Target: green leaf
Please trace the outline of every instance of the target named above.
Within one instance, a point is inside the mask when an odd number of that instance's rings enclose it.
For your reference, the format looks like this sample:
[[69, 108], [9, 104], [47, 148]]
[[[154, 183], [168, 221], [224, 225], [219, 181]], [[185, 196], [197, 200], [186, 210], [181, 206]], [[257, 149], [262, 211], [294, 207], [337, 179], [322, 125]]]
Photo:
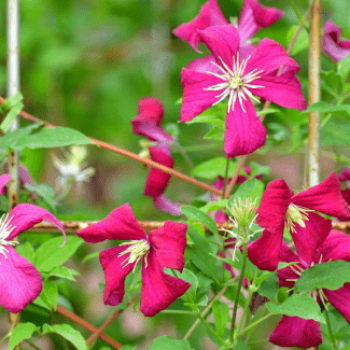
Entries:
[[321, 130], [321, 145], [323, 146], [338, 145], [342, 145], [346, 146], [350, 145], [350, 140], [349, 136], [350, 132], [350, 121], [342, 118], [337, 118], [333, 117]]
[[28, 135], [34, 130], [40, 127], [42, 125], [38, 123], [39, 124], [33, 124], [26, 127], [22, 127], [12, 132], [8, 132], [5, 136], [1, 137], [0, 138], [0, 148], [1, 148], [6, 151], [6, 150], [13, 149], [16, 144], [20, 139], [26, 135]]
[[218, 230], [215, 222], [212, 217], [205, 213], [201, 210], [197, 208], [189, 206], [183, 206], [179, 208], [185, 216], [186, 215], [187, 218], [191, 220], [198, 221], [208, 228], [212, 233], [217, 234], [218, 234]]
[[59, 325], [59, 324], [52, 325], [44, 324], [42, 328], [43, 332], [43, 334], [52, 333], [58, 334], [70, 342], [79, 350], [88, 350], [88, 348], [85, 340], [81, 333], [69, 325], [67, 324], [63, 324]]
[[[136, 350], [136, 347], [131, 345], [127, 345], [123, 346], [120, 350]], [[100, 350], [102, 350], [101, 348]]]
[[316, 112], [327, 113], [340, 112], [345, 111], [349, 116], [350, 114], [350, 106], [349, 104], [335, 105], [324, 101], [320, 101], [308, 107], [303, 113]]
[[36, 252], [34, 265], [41, 272], [50, 272], [52, 269], [62, 265], [72, 256], [81, 245], [84, 241], [78, 237], [68, 236], [66, 244], [62, 247], [61, 247], [63, 239], [62, 237], [57, 237], [47, 241], [40, 246]]
[[253, 177], [260, 175], [269, 175], [271, 170], [270, 167], [266, 166], [263, 166], [257, 163], [258, 162], [251, 161], [250, 164], [251, 169], [251, 173], [250, 176]]
[[[308, 33], [306, 29], [303, 27], [298, 36], [292, 49], [291, 54], [293, 56], [302, 51], [307, 49], [309, 45]], [[289, 44], [293, 38], [298, 27], [297, 25], [291, 27], [287, 34], [287, 40]]]
[[210, 255], [212, 252], [209, 245], [208, 240], [199, 233], [192, 225], [188, 225], [188, 234], [192, 240], [195, 244], [191, 247], [187, 246], [186, 251], [190, 257], [191, 261], [205, 274], [212, 279], [216, 280], [216, 260]]
[[58, 297], [58, 292], [57, 285], [51, 280], [45, 280], [43, 284], [43, 288], [41, 294], [40, 292], [40, 297], [44, 303], [45, 303], [50, 307], [51, 307], [55, 310], [56, 310]]
[[56, 212], [56, 208], [54, 204], [55, 197], [55, 193], [53, 189], [50, 185], [46, 184], [42, 184], [32, 185], [28, 183], [25, 183], [24, 186], [28, 191], [36, 193], [45, 201], [53, 212]]
[[11, 109], [6, 115], [0, 126], [0, 129], [5, 133], [7, 133], [9, 130], [15, 119], [24, 106], [22, 102], [20, 101], [13, 105]]
[[254, 178], [248, 180], [239, 186], [236, 192], [232, 195], [228, 201], [227, 207], [229, 208], [233, 206], [235, 200], [239, 198], [243, 199], [249, 197], [253, 199], [251, 200], [256, 200], [257, 198], [256, 205], [258, 205], [262, 196], [264, 189], [264, 183]]
[[9, 345], [8, 349], [10, 350], [14, 349], [14, 347], [23, 341], [23, 340], [31, 338], [35, 332], [39, 332], [39, 328], [34, 324], [29, 322], [25, 323], [21, 323], [17, 325], [13, 331], [9, 341]]
[[15, 105], [23, 100], [23, 95], [19, 92], [13, 96], [6, 99], [5, 100], [0, 106], [0, 114], [3, 114], [7, 112]]
[[303, 295], [299, 294], [294, 294], [285, 301], [282, 304], [278, 305], [271, 301], [266, 304], [269, 311], [274, 314], [281, 314], [289, 316], [297, 316], [306, 320], [312, 319], [316, 321], [321, 323], [325, 323], [325, 321], [318, 304], [311, 296], [307, 294]]
[[261, 115], [265, 115], [275, 113], [279, 113], [280, 111], [279, 109], [275, 108], [267, 108], [267, 109], [259, 111], [257, 111], [257, 116], [260, 117]]
[[98, 258], [100, 253], [101, 252], [93, 252], [95, 253], [91, 253], [87, 255], [83, 258], [82, 263], [84, 263], [92, 259]]
[[185, 281], [192, 285], [191, 286], [182, 297], [182, 299], [189, 303], [195, 303], [197, 287], [198, 287], [198, 280], [195, 274], [191, 271], [186, 268], [184, 268], [180, 278]]
[[217, 301], [212, 305], [213, 309], [214, 321], [215, 327], [219, 336], [223, 337], [224, 334], [226, 329], [226, 325], [229, 319], [229, 309], [228, 304]]
[[169, 336], [162, 336], [156, 339], [155, 339], [147, 349], [148, 350], [193, 350], [188, 341], [184, 339], [180, 340], [177, 340]]
[[226, 208], [228, 201], [227, 199], [222, 199], [224, 200], [217, 201], [213, 201], [209, 202], [204, 206], [200, 208], [200, 210], [206, 213], [216, 210], [218, 210]]
[[346, 82], [347, 79], [350, 71], [350, 55], [347, 55], [346, 57], [338, 62], [337, 68], [338, 72], [342, 78], [342, 82]]
[[215, 126], [202, 138], [206, 139], [213, 140], [223, 141], [225, 136], [225, 131], [224, 129], [220, 127]]
[[265, 279], [262, 282], [257, 292], [260, 295], [266, 297], [271, 300], [273, 300], [276, 298], [279, 288], [279, 280], [277, 274], [278, 273], [273, 273]]
[[236, 343], [233, 347], [232, 350], [250, 350], [250, 349], [244, 342], [241, 338], [238, 338]]
[[[207, 179], [216, 180], [218, 176], [225, 177], [227, 159], [222, 157], [216, 157], [202, 163], [198, 165], [191, 171], [191, 175], [197, 177]], [[231, 161], [230, 166], [229, 177], [233, 176], [234, 172], [235, 172], [237, 167], [237, 163]]]
[[19, 255], [27, 259], [29, 262], [34, 263], [35, 257], [35, 253], [34, 249], [30, 243], [28, 242], [24, 242], [26, 243], [22, 243], [15, 248], [15, 249]]
[[94, 144], [90, 139], [80, 132], [73, 129], [68, 128], [64, 127], [58, 127], [56, 128], [43, 128], [36, 133], [29, 135], [25, 135], [18, 141], [14, 147], [14, 149], [20, 151], [26, 148], [32, 149], [41, 148], [50, 148], [67, 146], [72, 145], [81, 145]]
[[61, 266], [54, 268], [48, 275], [69, 280], [76, 281], [74, 277], [75, 275], [79, 275], [79, 272], [73, 269], [70, 269], [64, 266]]
[[312, 290], [317, 289], [321, 289], [325, 288], [331, 290], [336, 290], [342, 287], [346, 282], [350, 282], [350, 263], [342, 260], [327, 262], [315, 265], [305, 270], [300, 278], [296, 281], [295, 288], [295, 292], [306, 293]]
[[194, 124], [198, 123], [213, 124], [221, 128], [224, 128], [224, 120], [217, 117], [214, 115], [201, 115], [196, 117], [190, 121], [186, 122], [186, 124]]

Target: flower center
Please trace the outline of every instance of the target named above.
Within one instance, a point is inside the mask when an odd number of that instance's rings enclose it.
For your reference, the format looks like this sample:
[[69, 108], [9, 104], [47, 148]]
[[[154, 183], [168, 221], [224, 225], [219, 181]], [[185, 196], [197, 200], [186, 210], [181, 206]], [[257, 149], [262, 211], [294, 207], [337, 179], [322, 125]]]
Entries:
[[298, 207], [292, 203], [291, 203], [288, 208], [286, 215], [286, 221], [287, 225], [292, 232], [296, 232], [295, 227], [295, 223], [299, 225], [304, 228], [306, 227], [305, 222], [309, 220], [307, 214], [307, 212], [312, 212], [313, 210]]
[[264, 88], [264, 86], [254, 85], [250, 83], [259, 78], [264, 71], [255, 69], [246, 74], [245, 72], [247, 64], [251, 56], [240, 62], [239, 57], [239, 52], [237, 52], [237, 56], [233, 58], [233, 68], [231, 69], [227, 66], [221, 57], [219, 57], [222, 65], [220, 65], [212, 61], [211, 63], [219, 69], [222, 74], [206, 71], [206, 73], [213, 75], [224, 82], [203, 89], [209, 91], [221, 91], [221, 93], [215, 97], [220, 99], [212, 105], [215, 105], [221, 102], [227, 97], [229, 97], [228, 108], [228, 112], [233, 111], [237, 98], [244, 113], [246, 112], [243, 101], [247, 101], [247, 96], [260, 103], [260, 101], [252, 95], [250, 89], [259, 88]]
[[9, 218], [9, 214], [6, 214], [1, 217], [0, 222], [0, 253], [4, 255], [6, 259], [7, 257], [6, 253], [10, 253], [9, 252], [6, 248], [6, 246], [15, 246], [19, 243], [15, 241], [8, 241], [7, 239], [15, 228], [16, 227], [10, 224], [10, 223], [13, 218], [13, 216]]
[[123, 268], [127, 266], [129, 264], [135, 263], [134, 270], [136, 266], [142, 259], [145, 255], [145, 260], [146, 268], [148, 265], [147, 260], [147, 256], [151, 247], [147, 240], [133, 240], [131, 241], [120, 244], [120, 246], [124, 245], [128, 245], [129, 247], [119, 254], [118, 257], [122, 256], [128, 253], [130, 253], [129, 257], [123, 261], [122, 266]]
[[141, 158], [145, 158], [150, 159], [151, 157], [149, 149], [149, 147], [153, 147], [157, 145], [159, 143], [155, 141], [145, 140], [141, 140], [140, 139], [139, 144], [141, 150], [139, 154], [139, 155]]

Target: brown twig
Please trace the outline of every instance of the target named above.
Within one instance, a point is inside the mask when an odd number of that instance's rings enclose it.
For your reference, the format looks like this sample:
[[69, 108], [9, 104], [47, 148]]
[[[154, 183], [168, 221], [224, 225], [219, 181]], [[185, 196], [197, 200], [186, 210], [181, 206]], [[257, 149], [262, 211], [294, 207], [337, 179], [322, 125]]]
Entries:
[[[160, 170], [170, 175], [178, 178], [183, 181], [187, 182], [195, 186], [220, 196], [221, 196], [223, 192], [207, 184], [194, 179], [176, 170], [167, 167], [163, 165], [149, 159], [143, 158], [136, 154], [119, 147], [115, 146], [99, 140], [89, 137], [90, 140], [98, 146], [105, 149], [113, 152], [127, 157], [145, 165], [149, 167], [155, 168]], [[54, 124], [45, 123], [41, 120], [23, 111], [22, 110], [19, 114], [20, 117], [28, 121], [36, 123], [44, 123], [44, 126], [48, 128], [56, 128]], [[5, 99], [0, 96], [0, 104], [4, 104]]]
[[[99, 330], [98, 329], [86, 321], [75, 314], [64, 308], [58, 305], [56, 311], [66, 317], [83, 327], [89, 331], [93, 333], [97, 332]], [[120, 349], [124, 346], [123, 345], [107, 335], [101, 332], [98, 336], [99, 337], [115, 349]]]
[[[116, 312], [112, 314], [112, 316], [97, 329], [87, 340], [87, 344], [90, 345], [96, 340], [113, 321], [122, 313], [123, 313], [124, 310], [117, 310]], [[137, 296], [135, 296], [127, 303], [127, 307], [129, 306], [136, 300]]]
[[[229, 198], [234, 186], [237, 182], [238, 177], [240, 172], [244, 165], [248, 157], [248, 155], [243, 155], [233, 176], [228, 186], [227, 187], [225, 194], [225, 198]], [[303, 26], [299, 24], [287, 49], [288, 56], [291, 52], [294, 46], [298, 36]], [[270, 101], [266, 101], [263, 110], [265, 110], [270, 107]], [[282, 71], [283, 67], [284, 66], [281, 66], [278, 71], [277, 75], [280, 75]], [[260, 116], [260, 121], [263, 122], [265, 115]]]
[[[61, 221], [67, 233], [75, 233], [80, 230], [98, 221]], [[39, 233], [43, 232], [48, 233], [60, 233], [61, 231], [55, 226], [51, 224], [47, 223], [39, 223], [34, 226], [26, 232], [33, 233]], [[165, 222], [153, 221], [139, 221], [140, 226], [147, 232], [158, 229], [163, 226]], [[333, 222], [332, 227], [334, 229], [348, 233], [350, 233], [350, 222]], [[233, 229], [234, 225], [231, 223], [217, 223], [218, 229]]]

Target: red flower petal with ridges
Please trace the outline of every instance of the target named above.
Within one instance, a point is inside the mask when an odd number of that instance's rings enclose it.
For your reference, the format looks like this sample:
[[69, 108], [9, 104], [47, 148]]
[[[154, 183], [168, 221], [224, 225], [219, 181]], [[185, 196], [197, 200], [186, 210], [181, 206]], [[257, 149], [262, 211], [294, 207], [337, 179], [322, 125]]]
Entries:
[[0, 292], [0, 305], [10, 312], [15, 313], [23, 311], [27, 305], [35, 300], [41, 292], [42, 288], [42, 280], [41, 275], [33, 265], [26, 259], [18, 254], [12, 246], [5, 246], [9, 253], [6, 253], [6, 257], [2, 254], [0, 254], [1, 271], [0, 278], [1, 287]]
[[122, 206], [112, 211], [106, 218], [95, 224], [93, 224], [77, 232], [77, 235], [86, 241], [86, 242], [95, 243], [103, 241], [107, 239], [114, 240], [136, 240], [145, 239], [146, 235], [134, 216], [128, 202]]
[[291, 230], [291, 234], [295, 245], [296, 250], [301, 262], [310, 267], [318, 251], [324, 243], [332, 228], [332, 224], [331, 220], [327, 220], [317, 214], [310, 212], [307, 213], [308, 219], [304, 221], [305, 227], [295, 224], [295, 231]]
[[260, 29], [271, 26], [273, 24], [283, 16], [284, 12], [279, 10], [275, 8], [269, 8], [265, 7], [255, 0], [245, 0], [243, 6], [239, 19], [238, 26], [238, 30], [242, 41], [246, 41], [255, 35]]
[[336, 61], [343, 60], [350, 52], [350, 40], [343, 41], [340, 39], [341, 35], [341, 28], [337, 26], [331, 21], [326, 21], [324, 29], [322, 49], [332, 58]]
[[130, 257], [130, 253], [119, 256], [119, 254], [124, 252], [129, 246], [120, 246], [101, 251], [99, 255], [99, 259], [105, 275], [106, 284], [105, 286], [103, 300], [104, 298], [104, 304], [109, 305], [115, 306], [119, 305], [122, 301], [125, 293], [125, 279], [128, 274], [134, 269], [135, 263], [125, 265], [125, 261]]
[[281, 179], [276, 179], [268, 184], [264, 193], [259, 207], [257, 211], [258, 215], [256, 221], [258, 225], [272, 232], [278, 233], [283, 235], [284, 224], [286, 213], [291, 202], [291, 199], [294, 194], [293, 190], [290, 190], [285, 181]]
[[203, 30], [211, 26], [220, 25], [224, 25], [229, 24], [222, 13], [220, 8], [216, 0], [208, 0], [202, 7], [198, 16], [188, 23], [183, 24], [176, 28], [172, 33], [184, 41], [190, 42], [189, 43], [195, 51], [200, 52], [198, 49], [198, 43], [202, 42], [201, 38], [198, 34], [197, 30]]
[[243, 155], [252, 153], [259, 148], [263, 146], [266, 140], [267, 131], [256, 114], [256, 112], [250, 98], [243, 102], [245, 110], [244, 112], [238, 99], [237, 99], [234, 107], [234, 111], [229, 112], [226, 119], [226, 128], [224, 146], [225, 152], [228, 158], [235, 157], [239, 155]]
[[[152, 197], [156, 197], [164, 193], [170, 179], [170, 175], [158, 169], [151, 168], [147, 177], [146, 184], [145, 183], [144, 195]], [[173, 158], [171, 156], [168, 148], [166, 145], [158, 144], [157, 146], [149, 148], [150, 154], [152, 160], [170, 168], [172, 168], [174, 164]]]
[[294, 196], [293, 195], [292, 201], [295, 205], [318, 211], [324, 214], [336, 217], [340, 216], [343, 217], [349, 217], [350, 213], [348, 206], [341, 194], [341, 185], [339, 181], [335, 172], [333, 172], [324, 180], [319, 184], [313, 187]]
[[162, 267], [172, 268], [182, 272], [185, 262], [184, 258], [184, 254], [186, 246], [186, 237], [187, 225], [180, 223], [173, 222], [168, 220], [162, 227], [149, 233], [148, 238], [150, 243], [155, 250], [157, 259], [159, 263]]
[[283, 347], [294, 347], [305, 348], [316, 347], [322, 343], [322, 339], [320, 327], [319, 323], [313, 320], [305, 320], [301, 318], [297, 317], [292, 317], [284, 315], [274, 331], [269, 338], [271, 343]]
[[251, 242], [248, 246], [248, 257], [252, 263], [262, 270], [274, 271], [278, 269], [279, 256], [281, 245], [283, 238], [283, 233], [279, 234], [275, 232], [269, 232], [266, 228], [263, 232], [262, 236], [255, 241]]
[[336, 230], [332, 230], [325, 241], [322, 247], [322, 253], [323, 257], [322, 260], [323, 262], [339, 260], [344, 260], [350, 262], [350, 236], [341, 232]]
[[334, 291], [326, 289], [323, 289], [323, 291], [330, 304], [336, 308], [339, 311], [349, 324], [350, 324], [350, 306], [349, 302], [350, 298], [350, 283], [345, 283], [344, 286]]
[[147, 265], [143, 261], [142, 268], [142, 287], [140, 303], [140, 310], [146, 317], [152, 317], [172, 304], [175, 300], [181, 296], [190, 288], [190, 284], [180, 279], [168, 275], [163, 272], [163, 268], [159, 263], [157, 259], [155, 250], [151, 249], [147, 258]]
[[177, 216], [182, 215], [182, 211], [180, 210], [181, 204], [173, 202], [169, 200], [165, 197], [166, 196], [162, 194], [153, 198], [154, 205], [159, 209], [172, 215]]

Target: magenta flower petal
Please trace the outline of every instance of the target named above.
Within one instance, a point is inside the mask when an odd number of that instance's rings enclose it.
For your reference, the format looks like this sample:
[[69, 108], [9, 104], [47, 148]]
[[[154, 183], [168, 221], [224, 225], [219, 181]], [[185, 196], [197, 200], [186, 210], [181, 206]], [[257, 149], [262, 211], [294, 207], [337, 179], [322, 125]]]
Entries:
[[42, 291], [42, 282], [41, 275], [33, 265], [26, 259], [18, 254], [12, 246], [5, 246], [9, 253], [6, 252], [7, 258], [2, 254], [0, 254], [0, 266], [1, 270], [0, 279], [1, 286], [0, 291], [0, 305], [10, 312], [15, 313], [23, 311], [27, 305], [36, 299]]
[[334, 291], [329, 290], [327, 289], [323, 289], [325, 295], [328, 300], [343, 316], [350, 325], [350, 302], [349, 304], [350, 296], [350, 283], [345, 283], [344, 286]]
[[196, 116], [200, 114], [211, 106], [221, 98], [217, 97], [219, 92], [217, 91], [204, 90], [214, 85], [218, 84], [223, 81], [209, 74], [193, 71], [186, 68], [182, 69], [181, 78], [182, 85], [184, 89], [182, 109], [181, 110], [181, 123], [192, 120]]
[[344, 260], [350, 262], [350, 236], [341, 232], [336, 230], [332, 230], [325, 241], [322, 247], [323, 262], [329, 261]]
[[267, 100], [287, 108], [291, 108], [301, 110], [305, 110], [307, 106], [306, 101], [302, 93], [301, 85], [295, 75], [292, 71], [289, 71], [279, 76], [274, 76], [266, 75], [254, 81], [254, 85], [263, 86], [263, 88], [258, 88], [250, 89], [252, 93]]
[[295, 205], [311, 209], [318, 211], [327, 215], [338, 217], [349, 217], [350, 213], [348, 205], [342, 196], [340, 191], [341, 187], [340, 183], [335, 172], [333, 172], [324, 180], [319, 184], [313, 187], [294, 196], [293, 195], [292, 201]]
[[67, 237], [63, 226], [59, 220], [47, 210], [31, 204], [19, 204], [12, 210], [9, 217], [10, 223], [14, 228], [10, 235], [5, 239], [11, 240], [15, 237], [22, 232], [27, 230], [32, 227], [36, 224], [45, 221], [50, 223], [59, 228], [62, 233], [64, 237], [64, 244], [66, 241]]
[[[346, 202], [350, 205], [350, 189], [345, 189], [347, 190], [342, 190], [341, 193], [342, 196]], [[342, 217], [337, 217], [340, 218]], [[346, 218], [345, 219], [346, 221]]]
[[201, 38], [211, 52], [217, 64], [222, 65], [222, 60], [228, 67], [233, 68], [233, 60], [234, 56], [236, 56], [239, 49], [240, 38], [237, 29], [232, 25], [222, 25], [220, 26], [214, 26], [210, 27], [203, 31], [199, 30], [198, 32]]
[[318, 251], [326, 239], [332, 228], [332, 224], [331, 220], [327, 220], [319, 215], [312, 212], [307, 212], [308, 220], [304, 221], [306, 227], [304, 228], [297, 224], [295, 224], [296, 233], [291, 230], [291, 234], [294, 242], [296, 250], [301, 261], [308, 266], [312, 266], [311, 265]]
[[300, 67], [295, 60], [289, 57], [285, 49], [279, 44], [271, 39], [265, 38], [259, 42], [256, 52], [252, 55], [247, 64], [246, 68], [246, 72], [252, 71], [254, 69], [261, 70], [265, 71], [262, 74], [264, 75], [275, 69], [280, 67], [282, 65], [287, 67], [295, 73], [300, 69]]
[[[147, 178], [144, 193], [146, 196], [155, 197], [162, 195], [165, 190], [168, 184], [170, 177], [170, 175], [163, 172], [163, 171], [153, 168], [151, 168]], [[172, 168], [174, 163], [173, 158], [171, 157], [167, 147], [165, 147], [159, 144], [159, 145], [149, 148], [150, 154], [152, 160], [170, 168]]]
[[140, 305], [140, 310], [145, 316], [150, 317], [154, 316], [159, 312], [165, 309], [186, 292], [190, 288], [190, 284], [180, 279], [168, 275], [163, 272], [163, 267], [161, 267], [157, 259], [155, 250], [151, 249], [147, 258], [147, 265], [143, 261], [142, 268], [142, 287]]
[[350, 168], [346, 168], [344, 169], [340, 172], [338, 176], [338, 180], [342, 182], [346, 181], [350, 181]]
[[177, 216], [182, 215], [182, 213], [180, 209], [181, 205], [181, 204], [173, 202], [169, 200], [165, 197], [166, 196], [162, 194], [153, 198], [154, 205], [159, 209], [172, 215]]
[[[205, 73], [207, 71], [214, 71], [216, 67], [211, 63], [215, 60], [212, 54], [208, 56], [202, 57], [194, 60], [189, 63], [187, 67], [187, 69], [192, 70], [199, 72]], [[218, 69], [214, 72], [218, 72], [219, 74], [220, 70]]]
[[128, 203], [127, 203], [122, 206], [117, 208], [110, 213], [106, 218], [95, 224], [93, 224], [77, 232], [77, 235], [87, 242], [96, 243], [107, 239], [114, 240], [135, 240], [146, 239], [146, 234], [138, 223]]
[[341, 33], [341, 28], [337, 26], [331, 21], [326, 21], [324, 29], [323, 42], [322, 49], [331, 57], [336, 61], [339, 61], [345, 58], [350, 52], [350, 40], [343, 41], [340, 39]]
[[1, 196], [4, 192], [4, 188], [9, 181], [10, 181], [11, 177], [12, 176], [8, 174], [4, 174], [0, 176], [0, 194]]
[[261, 237], [249, 244], [248, 249], [248, 257], [254, 265], [256, 265], [259, 269], [264, 270], [273, 271], [277, 270], [279, 260], [279, 256], [281, 245], [283, 238], [283, 230], [279, 232], [270, 232], [265, 229]]
[[117, 247], [111, 248], [100, 252], [99, 259], [105, 275], [106, 284], [105, 286], [103, 300], [104, 298], [104, 304], [114, 306], [118, 305], [122, 302], [125, 292], [125, 279], [127, 275], [131, 272], [135, 265], [135, 263], [129, 264], [123, 267], [123, 262], [129, 258], [130, 253], [127, 253], [119, 257], [117, 256], [128, 248], [128, 246], [119, 246]]
[[228, 24], [228, 22], [223, 15], [219, 6], [216, 0], [208, 0], [202, 7], [198, 16], [190, 22], [181, 25], [174, 30], [172, 33], [181, 39], [189, 42], [193, 49], [199, 52], [198, 47], [198, 43], [203, 41], [198, 34], [198, 29], [203, 30], [211, 26], [222, 25]]
[[186, 237], [187, 225], [185, 224], [174, 222], [168, 220], [162, 227], [149, 233], [148, 238], [152, 246], [156, 252], [156, 257], [158, 262], [160, 266], [175, 269], [182, 272], [185, 262], [184, 257], [184, 253], [186, 246]]
[[256, 112], [252, 103], [249, 99], [243, 102], [245, 112], [243, 111], [238, 99], [237, 99], [234, 107], [234, 111], [229, 112], [226, 119], [226, 127], [224, 148], [228, 158], [251, 153], [265, 144], [267, 132], [256, 114]]
[[284, 14], [284, 12], [274, 8], [267, 8], [262, 5], [256, 0], [245, 0], [240, 16], [238, 24], [238, 30], [242, 41], [245, 41], [249, 39], [257, 32], [262, 28], [270, 26], [280, 19]]
[[322, 343], [322, 339], [320, 327], [319, 323], [313, 320], [307, 320], [297, 317], [290, 317], [284, 315], [274, 331], [269, 338], [271, 343], [283, 347], [294, 347], [305, 348], [316, 347]]
[[285, 216], [292, 197], [294, 193], [289, 188], [284, 180], [280, 179], [276, 179], [268, 184], [262, 198], [261, 203], [257, 211], [258, 215], [257, 220], [257, 224], [262, 227], [267, 229], [272, 232], [278, 232], [283, 231]]
[[32, 180], [30, 175], [27, 169], [22, 165], [20, 165], [19, 168], [19, 176], [23, 185], [25, 183], [32, 184]]
[[145, 136], [151, 140], [156, 141], [173, 141], [173, 138], [162, 129], [159, 125], [164, 116], [164, 112], [163, 105], [156, 99], [151, 97], [147, 97], [139, 100], [138, 111], [138, 115], [132, 120], [133, 128], [133, 132], [137, 134]]

